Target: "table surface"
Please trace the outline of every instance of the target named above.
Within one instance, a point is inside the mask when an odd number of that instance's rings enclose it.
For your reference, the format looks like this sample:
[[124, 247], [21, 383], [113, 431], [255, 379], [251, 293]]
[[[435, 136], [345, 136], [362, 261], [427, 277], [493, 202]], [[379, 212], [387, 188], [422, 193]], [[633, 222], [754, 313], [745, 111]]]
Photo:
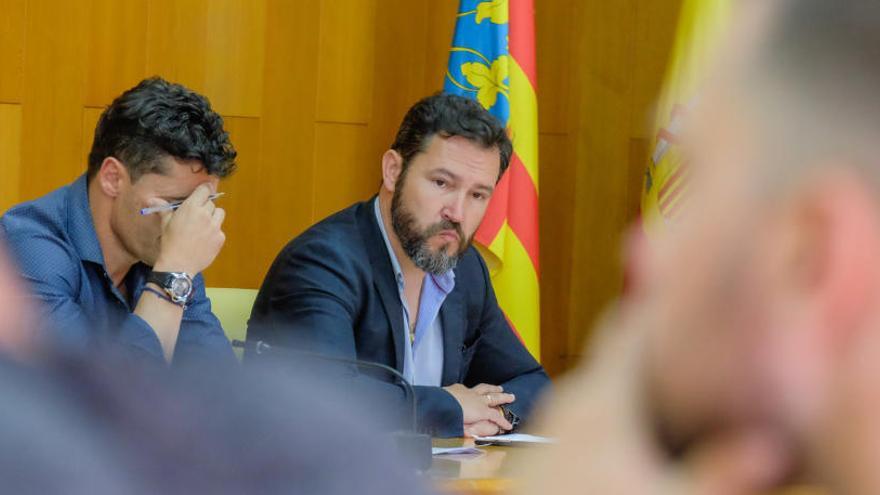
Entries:
[[[482, 454], [434, 456], [433, 463], [427, 474], [436, 488], [442, 493], [478, 494], [497, 493], [507, 493], [516, 487], [519, 477], [516, 472], [519, 464], [517, 460], [532, 448], [541, 447], [480, 446]], [[448, 447], [473, 446], [473, 439], [455, 438], [457, 439], [433, 439], [433, 447]]]
[[[426, 474], [435, 488], [441, 493], [464, 494], [499, 494], [510, 493], [519, 486], [522, 473], [516, 472], [524, 467], [523, 457], [528, 453], [534, 453], [534, 449], [544, 448], [540, 445], [524, 447], [496, 446], [480, 446], [482, 454], [434, 456], [431, 468]], [[454, 438], [456, 439], [432, 439], [433, 447], [447, 447], [474, 446], [472, 439]], [[772, 495], [823, 495], [824, 491], [809, 487], [794, 487], [776, 492]]]

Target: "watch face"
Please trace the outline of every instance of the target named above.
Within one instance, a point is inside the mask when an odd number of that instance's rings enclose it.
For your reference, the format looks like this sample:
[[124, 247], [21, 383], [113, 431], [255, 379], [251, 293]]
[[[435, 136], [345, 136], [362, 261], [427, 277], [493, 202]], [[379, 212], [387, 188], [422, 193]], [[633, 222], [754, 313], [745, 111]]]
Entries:
[[187, 300], [192, 290], [192, 284], [190, 280], [184, 276], [174, 277], [170, 285], [170, 290], [174, 297], [183, 300]]

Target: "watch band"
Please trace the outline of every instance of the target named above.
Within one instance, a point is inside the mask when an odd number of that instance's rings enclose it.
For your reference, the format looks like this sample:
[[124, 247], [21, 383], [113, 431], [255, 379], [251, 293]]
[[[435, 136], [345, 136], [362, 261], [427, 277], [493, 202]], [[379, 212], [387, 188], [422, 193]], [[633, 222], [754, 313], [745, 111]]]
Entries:
[[506, 420], [511, 423], [512, 427], [511, 431], [515, 430], [519, 425], [521, 421], [520, 417], [512, 411], [503, 405], [500, 406], [500, 408]]
[[146, 281], [148, 283], [153, 283], [161, 287], [167, 287], [171, 282], [172, 278], [171, 272], [161, 272], [151, 271], [148, 275]]
[[[169, 299], [173, 303], [185, 308], [189, 303], [193, 294], [193, 280], [187, 273], [181, 272], [167, 272], [151, 271], [146, 278], [146, 282], [154, 284], [160, 287], [165, 293], [163, 298]], [[182, 280], [186, 282], [184, 293], [186, 294], [176, 293], [175, 286]]]
[[164, 300], [168, 302], [185, 308], [185, 304], [180, 304], [174, 301], [167, 295], [151, 287], [144, 287], [143, 291], [152, 293]]

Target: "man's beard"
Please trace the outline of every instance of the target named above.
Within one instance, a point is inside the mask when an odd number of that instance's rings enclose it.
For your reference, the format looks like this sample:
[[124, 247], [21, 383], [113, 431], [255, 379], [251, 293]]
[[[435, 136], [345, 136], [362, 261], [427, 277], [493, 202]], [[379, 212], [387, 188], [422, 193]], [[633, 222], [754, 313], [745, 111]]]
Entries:
[[[391, 208], [392, 226], [404, 251], [418, 268], [433, 275], [441, 275], [455, 268], [459, 260], [470, 245], [471, 239], [466, 239], [462, 230], [460, 224], [445, 219], [420, 231], [414, 216], [403, 204], [401, 200], [401, 192], [403, 188], [403, 180], [399, 180], [393, 194]], [[435, 252], [432, 251], [428, 243], [429, 239], [438, 233], [449, 229], [457, 233], [459, 240], [459, 250], [454, 254], [447, 254], [448, 243], [443, 245]]]

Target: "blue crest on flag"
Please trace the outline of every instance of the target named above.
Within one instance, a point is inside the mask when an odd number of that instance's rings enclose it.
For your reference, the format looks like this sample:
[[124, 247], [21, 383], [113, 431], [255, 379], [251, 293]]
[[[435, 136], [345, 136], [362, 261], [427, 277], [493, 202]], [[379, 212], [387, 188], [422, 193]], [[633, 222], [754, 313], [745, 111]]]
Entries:
[[444, 85], [444, 91], [477, 100], [506, 126], [510, 114], [509, 91], [508, 7], [507, 0], [482, 1], [476, 0], [461, 0], [459, 10], [455, 33], [450, 51], [449, 62]]

